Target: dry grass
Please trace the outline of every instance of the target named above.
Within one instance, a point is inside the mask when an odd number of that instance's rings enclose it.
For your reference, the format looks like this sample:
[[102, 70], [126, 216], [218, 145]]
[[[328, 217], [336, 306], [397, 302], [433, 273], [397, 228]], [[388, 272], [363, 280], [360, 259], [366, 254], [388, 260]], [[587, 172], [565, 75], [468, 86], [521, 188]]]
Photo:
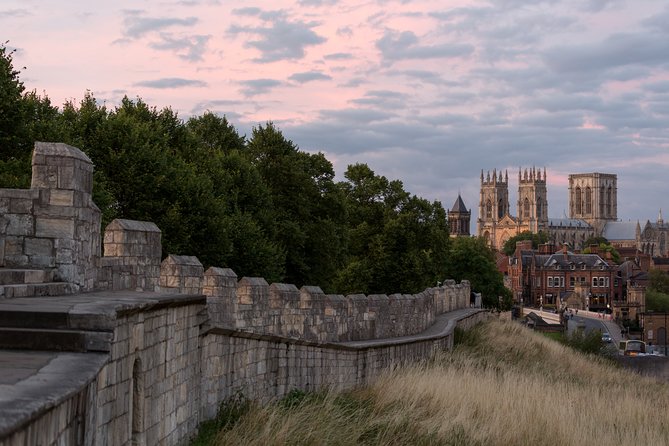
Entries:
[[605, 360], [580, 354], [515, 324], [494, 321], [473, 331], [453, 352], [444, 354], [429, 363], [400, 370], [385, 376], [370, 388], [344, 395], [310, 395], [295, 407], [287, 408], [280, 405], [254, 409], [229, 430], [218, 435], [216, 445], [276, 445], [348, 445], [352, 444], [415, 445], [615, 445], [620, 444], [669, 445], [669, 424], [666, 419], [669, 402], [669, 386], [628, 373], [613, 366]]

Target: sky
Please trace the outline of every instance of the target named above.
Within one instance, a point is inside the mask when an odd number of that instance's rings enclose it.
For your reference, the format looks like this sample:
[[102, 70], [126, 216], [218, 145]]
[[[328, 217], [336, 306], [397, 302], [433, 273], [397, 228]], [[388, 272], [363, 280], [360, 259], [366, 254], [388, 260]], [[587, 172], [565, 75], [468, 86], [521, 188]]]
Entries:
[[669, 188], [666, 183], [669, 160], [669, 2], [662, 0], [283, 0], [86, 1], [2, 0], [0, 7], [0, 40], [15, 51], [14, 63], [26, 88], [48, 96], [54, 105], [80, 101], [88, 90], [107, 107], [115, 107], [123, 97], [140, 98], [156, 108], [171, 107], [183, 119], [209, 111], [223, 115], [243, 134], [250, 136], [252, 128], [272, 120], [302, 151], [323, 152], [333, 164], [339, 180], [350, 163], [365, 163], [379, 175], [401, 180], [408, 191], [451, 208], [459, 192], [472, 213], [472, 232], [476, 231], [481, 171], [508, 170], [512, 215], [516, 215], [518, 170], [535, 166], [548, 171], [548, 217], [564, 217], [568, 212], [568, 174], [598, 172], [618, 174], [618, 217], [623, 221], [655, 221], [661, 208], [669, 218]]

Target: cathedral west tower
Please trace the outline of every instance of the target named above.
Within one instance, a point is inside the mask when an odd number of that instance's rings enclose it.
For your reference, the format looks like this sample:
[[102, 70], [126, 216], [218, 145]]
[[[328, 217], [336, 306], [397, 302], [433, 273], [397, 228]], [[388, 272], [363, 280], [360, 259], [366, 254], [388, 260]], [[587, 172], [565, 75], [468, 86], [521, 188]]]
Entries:
[[505, 173], [503, 178], [501, 171], [498, 174], [495, 168], [491, 175], [488, 170], [486, 177], [481, 170], [481, 181], [478, 224], [477, 232], [480, 236], [484, 237], [491, 246], [496, 247], [498, 237], [497, 230], [498, 225], [509, 212], [508, 183], [508, 173]]
[[544, 167], [543, 177], [540, 169], [533, 168], [531, 169], [525, 169], [524, 174], [520, 169], [518, 175], [518, 191], [517, 218], [519, 226], [533, 233], [537, 233], [540, 231], [546, 231], [548, 226], [548, 209], [546, 179], [546, 171]]

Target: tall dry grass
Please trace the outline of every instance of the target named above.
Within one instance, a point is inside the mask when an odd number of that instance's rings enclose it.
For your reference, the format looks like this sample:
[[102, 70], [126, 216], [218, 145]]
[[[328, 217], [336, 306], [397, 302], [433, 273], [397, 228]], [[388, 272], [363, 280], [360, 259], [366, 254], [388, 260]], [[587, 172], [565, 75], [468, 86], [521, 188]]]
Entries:
[[278, 405], [253, 409], [229, 430], [218, 435], [216, 445], [281, 445], [285, 444], [314, 445], [348, 445], [352, 444], [417, 445], [669, 445], [669, 424], [667, 418], [669, 403], [669, 387], [617, 368], [604, 359], [583, 355], [513, 323], [494, 321], [471, 331], [454, 351], [440, 355], [432, 361], [393, 372], [381, 378], [372, 387], [343, 395], [328, 394], [307, 396], [293, 407]]

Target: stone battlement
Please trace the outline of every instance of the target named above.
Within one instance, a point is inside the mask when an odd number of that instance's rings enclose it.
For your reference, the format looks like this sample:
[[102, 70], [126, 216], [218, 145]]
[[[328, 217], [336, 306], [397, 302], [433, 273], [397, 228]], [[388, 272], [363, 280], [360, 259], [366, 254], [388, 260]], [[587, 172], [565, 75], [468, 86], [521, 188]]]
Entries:
[[[64, 144], [36, 143], [33, 159], [33, 182], [30, 190], [0, 189], [0, 267], [0, 315], [0, 364], [14, 364], [0, 374], [10, 381], [0, 381], [0, 446], [19, 444], [182, 444], [195, 434], [199, 423], [214, 416], [222, 401], [240, 392], [262, 403], [280, 398], [292, 390], [349, 389], [370, 383], [388, 368], [430, 358], [436, 350], [452, 348], [454, 326], [467, 327], [487, 317], [484, 311], [470, 308], [470, 283], [449, 281], [416, 294], [368, 295], [327, 295], [318, 287], [266, 282], [263, 278], [241, 277], [225, 266], [205, 269], [194, 255], [169, 255], [162, 260], [161, 231], [154, 223], [119, 219], [110, 222], [101, 238], [99, 210], [91, 200], [93, 164], [80, 150]], [[31, 354], [30, 349], [52, 352]]]

